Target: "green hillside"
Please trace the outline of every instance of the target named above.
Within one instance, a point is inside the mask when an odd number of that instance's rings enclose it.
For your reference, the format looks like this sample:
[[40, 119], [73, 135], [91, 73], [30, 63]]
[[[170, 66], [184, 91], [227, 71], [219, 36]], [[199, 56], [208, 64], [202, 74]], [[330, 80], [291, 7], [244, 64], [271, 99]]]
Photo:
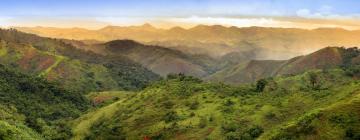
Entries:
[[22, 73], [7, 68], [0, 64], [0, 139], [12, 139], [16, 140], [21, 139], [48, 139], [67, 138], [71, 136], [70, 126], [66, 122], [78, 117], [90, 107], [89, 101], [79, 93], [66, 90], [55, 83], [51, 83], [42, 78], [34, 76], [22, 74]]
[[11, 29], [9, 30], [0, 30], [0, 63], [10, 67], [17, 68], [26, 73], [42, 76], [49, 80], [61, 83], [64, 87], [81, 92], [87, 93], [91, 91], [116, 90], [130, 90], [141, 89], [151, 81], [158, 79], [160, 77], [139, 64], [132, 61], [127, 58], [120, 56], [111, 57], [93, 53], [88, 51], [80, 50], [69, 44], [65, 43], [61, 40], [40, 37], [33, 35], [20, 32]]
[[277, 76], [286, 75], [294, 75], [299, 74], [305, 72], [309, 70], [320, 69], [327, 69], [338, 68], [343, 67], [347, 65], [356, 65], [360, 64], [359, 58], [360, 54], [359, 50], [355, 46], [354, 48], [332, 47], [327, 47], [307, 55], [295, 57], [291, 59], [287, 60], [253, 60], [239, 63], [235, 65], [231, 65], [205, 78], [206, 80], [223, 82], [231, 84], [248, 83], [254, 82], [259, 79]]
[[108, 41], [122, 39], [129, 39], [154, 45], [159, 45], [175, 49], [192, 54], [206, 54], [215, 57], [220, 57], [229, 53], [236, 52], [253, 52], [256, 59], [288, 59], [296, 56], [313, 52], [327, 46], [360, 46], [360, 32], [357, 30], [347, 30], [339, 28], [323, 28], [308, 30], [309, 29], [289, 28], [259, 27], [246, 27], [240, 28], [235, 26], [227, 27], [220, 25], [200, 25], [187, 29], [179, 27], [175, 27], [168, 29], [157, 28], [147, 24], [142, 26], [132, 26], [128, 27], [116, 26], [109, 26], [96, 30], [83, 29], [79, 28], [74, 29], [66, 28], [36, 27], [17, 27], [21, 31], [37, 34], [42, 36], [60, 38], [82, 40], [93, 40]]
[[221, 84], [203, 82], [199, 79], [182, 75], [171, 75], [165, 80], [160, 81], [135, 94], [117, 93], [122, 96], [118, 101], [106, 106], [90, 112], [73, 122], [74, 139], [232, 139], [350, 139], [358, 139], [360, 135], [359, 131], [360, 127], [360, 112], [359, 108], [360, 86], [359, 80], [346, 70], [338, 69], [330, 69], [325, 71], [319, 70], [309, 71], [295, 76], [271, 78], [259, 81], [253, 85], [232, 86]]
[[[145, 45], [129, 40], [117, 40], [104, 43], [99, 42], [87, 44], [85, 42], [44, 38], [10, 29], [11, 30], [0, 30], [0, 139], [18, 140], [39, 139], [109, 140], [136, 139], [153, 140], [162, 139], [191, 140], [206, 139], [225, 140], [269, 140], [298, 139], [302, 140], [315, 139], [337, 139], [356, 140], [360, 139], [360, 52], [358, 48], [328, 47], [307, 55], [297, 57], [287, 60], [249, 60], [251, 54], [234, 52], [217, 59], [204, 55], [195, 55], [157, 46]], [[204, 35], [202, 28], [209, 28], [200, 26], [190, 29]], [[210, 32], [221, 31], [223, 27], [215, 27], [219, 29]], [[147, 29], [153, 30], [152, 26]]]

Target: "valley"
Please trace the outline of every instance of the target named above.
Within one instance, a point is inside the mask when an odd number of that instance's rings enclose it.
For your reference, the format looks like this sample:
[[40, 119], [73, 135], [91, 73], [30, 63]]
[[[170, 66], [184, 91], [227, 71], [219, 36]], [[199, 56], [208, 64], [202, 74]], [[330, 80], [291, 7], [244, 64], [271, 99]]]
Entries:
[[256, 59], [252, 53], [239, 51], [216, 57], [206, 53], [202, 54], [189, 53], [179, 49], [152, 44], [144, 44], [131, 40], [94, 41], [90, 42], [85, 41], [42, 37], [12, 29], [0, 29], [0, 36], [0, 106], [0, 139], [71, 139], [75, 140], [88, 139], [178, 139], [223, 139], [227, 140], [244, 139], [276, 140], [283, 139], [360, 139], [360, 101], [359, 64], [360, 50], [355, 47], [324, 47], [311, 53], [282, 60], [268, 60]]

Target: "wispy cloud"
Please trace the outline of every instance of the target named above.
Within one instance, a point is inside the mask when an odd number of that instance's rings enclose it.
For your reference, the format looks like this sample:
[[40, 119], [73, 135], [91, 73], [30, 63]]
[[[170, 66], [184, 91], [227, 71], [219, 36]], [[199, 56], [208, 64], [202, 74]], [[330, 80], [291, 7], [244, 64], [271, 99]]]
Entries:
[[[298, 28], [311, 29], [325, 27], [333, 28], [337, 27], [351, 30], [358, 29], [359, 29], [360, 25], [337, 24], [330, 22], [315, 22], [311, 20], [308, 20], [300, 22], [295, 20], [283, 19], [267, 17], [249, 18], [240, 18], [218, 17], [202, 17], [192, 16], [194, 17], [182, 18], [170, 18], [169, 21], [170, 22], [176, 23], [182, 25], [180, 24], [195, 25], [199, 24], [212, 25], [218, 25], [216, 24], [228, 26], [247, 27], [255, 26], [268, 27], [272, 27], [293, 28]], [[301, 11], [305, 13], [307, 12], [305, 11]]]
[[0, 27], [6, 27], [11, 26], [11, 19], [14, 19], [12, 17], [6, 16], [0, 16]]
[[312, 11], [306, 8], [297, 10], [296, 15], [300, 17], [307, 18], [318, 19], [322, 19], [339, 20], [359, 20], [359, 18], [360, 18], [358, 14], [349, 14], [343, 15], [337, 14], [333, 12], [333, 7], [326, 5], [324, 5], [319, 8], [319, 9]]

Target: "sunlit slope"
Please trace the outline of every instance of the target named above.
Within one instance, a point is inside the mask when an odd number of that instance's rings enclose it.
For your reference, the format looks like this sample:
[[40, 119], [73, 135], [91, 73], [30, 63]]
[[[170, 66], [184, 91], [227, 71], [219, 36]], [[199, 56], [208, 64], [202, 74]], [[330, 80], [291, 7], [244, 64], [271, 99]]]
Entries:
[[357, 60], [360, 53], [357, 49], [350, 48], [348, 49], [337, 47], [328, 47], [323, 49], [322, 49], [308, 55], [296, 57], [288, 60], [253, 60], [246, 63], [240, 63], [237, 65], [230, 66], [213, 74], [206, 78], [207, 80], [214, 81], [219, 81], [233, 84], [246, 83], [253, 82], [260, 79], [268, 77], [284, 75], [292, 75], [297, 74], [313, 69], [326, 69], [340, 67], [347, 65], [354, 64], [359, 64]]
[[[116, 102], [85, 115], [74, 122], [74, 139], [141, 139], [145, 138], [158, 139], [278, 139], [286, 138], [301, 139], [313, 138], [336, 139], [354, 138], [359, 135], [358, 131], [360, 122], [356, 116], [359, 112], [357, 103], [360, 87], [359, 82], [338, 68], [326, 71], [311, 71], [295, 76], [267, 79], [264, 87], [245, 85], [238, 87], [234, 87], [221, 84], [205, 83], [196, 78], [180, 76], [171, 76], [166, 80], [161, 81], [136, 94], [130, 94]], [[337, 133], [327, 133], [333, 125], [337, 130], [330, 130]], [[320, 110], [320, 117], [312, 117], [312, 113], [319, 113]], [[315, 74], [317, 80], [315, 85], [312, 78]], [[350, 109], [337, 109], [345, 106]], [[325, 126], [320, 122], [326, 122]]]
[[[198, 60], [194, 59], [207, 59], [199, 57], [195, 58], [190, 55], [187, 55], [181, 52], [157, 46], [148, 46], [129, 40], [117, 40], [115, 41], [108, 42], [102, 45], [106, 51], [110, 55], [121, 55], [125, 56], [130, 59], [141, 64], [150, 70], [160, 75], [165, 76], [171, 73], [183, 73], [187, 75], [190, 75], [198, 77], [202, 77], [208, 75], [209, 71], [207, 70], [208, 66], [202, 63], [197, 63]], [[214, 65], [216, 62], [213, 62]]]
[[2, 65], [0, 65], [0, 123], [0, 139], [33, 139], [68, 138], [68, 131], [69, 127], [66, 125], [66, 121], [76, 118], [84, 111], [90, 107], [88, 100], [79, 93], [67, 90], [54, 83], [49, 82], [40, 77], [23, 74], [13, 69], [10, 69]]
[[236, 51], [247, 52], [256, 52], [256, 57], [260, 59], [288, 59], [292, 57], [309, 53], [328, 46], [360, 46], [360, 31], [352, 31], [336, 28], [322, 28], [310, 30], [291, 28], [276, 28], [254, 27], [241, 28], [233, 27], [226, 27], [218, 25], [211, 26], [199, 25], [189, 29], [184, 29], [179, 27], [175, 27], [170, 29], [159, 29], [147, 24], [142, 26], [121, 27], [119, 26], [108, 26], [98, 30], [89, 30], [76, 28], [72, 29], [38, 27], [32, 28], [17, 28], [19, 30], [44, 36], [59, 38], [85, 40], [93, 40], [108, 41], [120, 39], [129, 39], [151, 44], [164, 46], [174, 48], [188, 53], [205, 54], [216, 57], [222, 56], [228, 53]]
[[160, 77], [140, 65], [122, 56], [110, 57], [104, 56], [83, 50], [77, 49], [71, 45], [55, 39], [44, 38], [33, 35], [23, 33], [13, 30], [0, 30], [0, 61], [1, 63], [11, 67], [18, 68], [24, 72], [31, 74], [45, 77], [50, 80], [60, 82], [67, 88], [85, 92], [97, 90], [128, 89], [136, 89], [144, 87], [149, 81], [155, 80]]

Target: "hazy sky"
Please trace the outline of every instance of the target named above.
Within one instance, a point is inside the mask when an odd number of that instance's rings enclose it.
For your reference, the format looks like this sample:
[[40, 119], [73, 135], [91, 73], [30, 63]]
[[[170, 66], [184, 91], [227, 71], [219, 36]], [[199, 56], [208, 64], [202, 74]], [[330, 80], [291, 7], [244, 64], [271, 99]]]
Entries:
[[168, 27], [177, 25], [186, 26], [192, 26], [196, 24], [221, 24], [229, 26], [237, 26], [241, 27], [248, 26], [264, 26], [314, 28], [319, 27], [342, 27], [350, 29], [355, 29], [360, 27], [360, 0], [257, 0], [0, 0], [0, 26], [43, 26], [74, 27], [99, 28], [108, 25], [136, 25], [148, 22], [157, 26]]

